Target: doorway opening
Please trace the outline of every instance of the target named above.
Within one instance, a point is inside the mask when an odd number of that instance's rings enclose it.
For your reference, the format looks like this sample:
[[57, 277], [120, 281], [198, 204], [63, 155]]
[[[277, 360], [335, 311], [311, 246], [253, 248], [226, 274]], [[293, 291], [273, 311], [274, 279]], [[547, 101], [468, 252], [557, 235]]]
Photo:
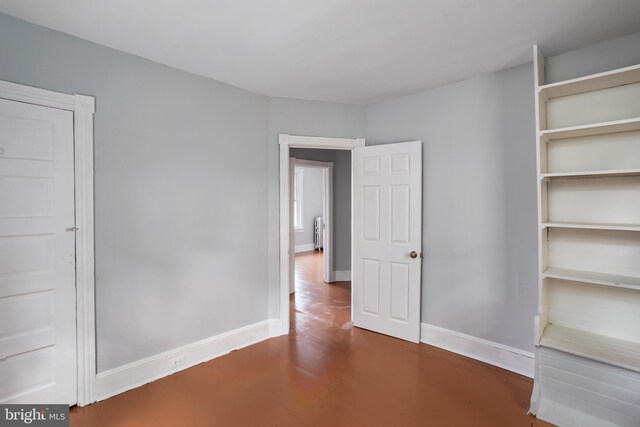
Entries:
[[[322, 281], [329, 283], [334, 281], [333, 264], [333, 221], [334, 209], [333, 200], [334, 164], [333, 160], [323, 161], [298, 158], [301, 157], [315, 157], [304, 149], [300, 150], [294, 149], [291, 154], [298, 157], [290, 157], [290, 166], [293, 170], [290, 187], [290, 197], [291, 201], [290, 212], [290, 234], [292, 241], [293, 251], [292, 264], [295, 264], [295, 255], [304, 253], [318, 252], [318, 259], [322, 265]], [[289, 293], [295, 293], [295, 276], [290, 276]]]
[[[290, 330], [290, 306], [290, 293], [295, 285], [295, 233], [293, 217], [293, 182], [295, 178], [295, 162], [290, 159], [290, 149], [304, 148], [324, 152], [328, 150], [349, 150], [366, 145], [363, 139], [330, 138], [295, 136], [281, 134], [279, 138], [280, 148], [280, 314], [282, 334], [288, 334]], [[321, 280], [334, 281], [336, 274], [333, 269], [334, 244], [333, 239], [335, 232], [325, 233], [323, 235], [323, 255]], [[325, 229], [333, 230], [332, 219], [331, 198], [327, 197], [326, 191], [325, 199], [329, 200], [325, 204], [328, 208], [324, 215]], [[329, 182], [325, 184], [328, 189], [333, 189], [332, 167], [329, 171], [327, 178]], [[349, 158], [348, 187], [351, 188], [351, 160]], [[350, 246], [347, 257], [350, 263], [353, 256]], [[351, 225], [351, 213], [349, 207], [348, 220]], [[348, 231], [349, 241], [352, 233]]]
[[349, 267], [353, 266], [351, 301], [351, 320], [355, 326], [417, 343], [420, 342], [422, 247], [422, 141], [365, 146], [363, 139], [340, 139], [291, 136], [280, 134], [280, 301], [282, 334], [289, 334], [289, 300], [290, 284], [295, 282], [294, 270], [295, 254], [293, 235], [291, 184], [295, 178], [295, 165], [290, 160], [290, 148], [305, 148], [350, 150], [351, 224], [350, 260]]
[[350, 267], [351, 249], [350, 228], [351, 206], [351, 151], [305, 149], [295, 148], [290, 151], [290, 167], [294, 167], [291, 182], [291, 234], [294, 255], [291, 264], [293, 275], [290, 281], [290, 298], [291, 330], [317, 329], [317, 322], [321, 322], [324, 326], [342, 328], [351, 327], [351, 278]]

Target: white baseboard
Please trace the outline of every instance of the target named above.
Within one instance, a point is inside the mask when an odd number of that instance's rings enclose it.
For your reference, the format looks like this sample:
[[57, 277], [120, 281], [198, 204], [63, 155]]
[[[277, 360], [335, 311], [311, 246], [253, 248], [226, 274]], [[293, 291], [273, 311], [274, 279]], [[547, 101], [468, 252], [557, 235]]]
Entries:
[[[205, 362], [233, 351], [281, 334], [282, 330], [280, 319], [269, 319], [215, 336], [109, 370], [97, 374], [92, 401], [100, 401], [193, 366]], [[173, 358], [184, 355], [185, 363], [173, 369], [169, 368], [169, 361]]]
[[540, 407], [536, 417], [539, 419], [560, 427], [620, 427], [619, 423], [618, 425], [579, 410], [568, 407], [547, 399], [543, 398], [540, 403]]
[[528, 377], [533, 378], [535, 369], [534, 354], [529, 352], [479, 338], [424, 323], [421, 323], [421, 342], [441, 348], [523, 375]]
[[352, 279], [351, 271], [334, 271], [333, 278], [336, 281], [351, 281]]
[[289, 334], [289, 327], [283, 328], [282, 324], [281, 319], [273, 319], [269, 320], [269, 337], [271, 338]]
[[315, 250], [313, 242], [308, 244], [296, 245], [295, 248], [295, 253], [306, 252]]

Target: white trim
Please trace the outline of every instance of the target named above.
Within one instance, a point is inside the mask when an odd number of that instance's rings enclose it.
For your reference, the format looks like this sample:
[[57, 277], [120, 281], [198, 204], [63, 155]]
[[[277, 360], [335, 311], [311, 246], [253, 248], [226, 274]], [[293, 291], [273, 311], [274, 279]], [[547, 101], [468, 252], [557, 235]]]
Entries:
[[[279, 227], [280, 232], [279, 246], [280, 266], [279, 270], [280, 284], [280, 308], [281, 334], [286, 336], [289, 332], [289, 295], [290, 275], [292, 264], [291, 260], [292, 256], [290, 245], [290, 200], [289, 153], [290, 147], [305, 148], [350, 150], [366, 145], [363, 138], [354, 139], [299, 136], [292, 136], [285, 134], [279, 134], [280, 158], [279, 168], [280, 172]], [[332, 189], [332, 168], [330, 168], [325, 182], [329, 181], [327, 189]], [[325, 233], [324, 246], [331, 245], [330, 233]]]
[[74, 111], [76, 112], [91, 113], [95, 113], [95, 98], [91, 96], [81, 95], [77, 94], [74, 96], [75, 100]]
[[74, 115], [74, 159], [75, 165], [74, 180], [75, 184], [76, 250], [76, 310], [77, 382], [77, 405], [82, 406], [93, 402], [93, 387], [96, 379], [95, 322], [94, 235], [94, 207], [93, 203], [94, 183], [93, 140], [93, 124], [95, 109], [95, 100], [92, 96], [66, 94], [14, 83], [0, 81], [0, 98], [42, 106], [72, 111]]
[[534, 354], [532, 353], [497, 343], [439, 327], [422, 322], [421, 327], [421, 342], [431, 345], [456, 353], [532, 378], [534, 377]]
[[[291, 147], [304, 148], [327, 149], [349, 150], [366, 145], [364, 138], [353, 139], [343, 138], [334, 138], [316, 137], [304, 136], [282, 135], [287, 137], [287, 144]], [[282, 139], [280, 139], [280, 144], [283, 144]]]
[[[227, 332], [215, 336], [118, 367], [98, 374], [95, 389], [95, 400], [102, 400], [124, 392], [193, 366], [213, 359], [233, 351], [259, 342], [270, 338], [276, 327], [280, 327], [280, 321], [276, 319], [263, 321]], [[175, 368], [169, 368], [170, 359], [184, 355], [185, 363]]]
[[323, 281], [332, 281], [331, 274], [333, 270], [334, 258], [333, 235], [334, 228], [333, 206], [334, 194], [333, 190], [334, 170], [334, 162], [327, 162], [327, 166], [323, 171], [323, 245], [324, 254], [323, 259]]
[[74, 95], [66, 94], [4, 81], [0, 81], [0, 98], [43, 106], [72, 111], [76, 111], [76, 99]]
[[329, 167], [333, 166], [333, 162], [318, 161], [302, 159], [297, 158], [293, 158], [295, 167], [299, 167], [306, 168], [325, 169]]
[[352, 272], [350, 271], [334, 271], [333, 274], [334, 281], [351, 281], [352, 279]]
[[314, 244], [312, 243], [307, 243], [309, 244], [305, 244], [297, 245], [295, 247], [295, 251], [296, 255], [298, 253], [312, 251], [314, 250]]
[[93, 395], [92, 391], [96, 375], [95, 328], [95, 280], [94, 267], [95, 263], [94, 250], [94, 197], [93, 132], [94, 98], [80, 95], [76, 95], [76, 105], [78, 109], [74, 113], [75, 175], [76, 253], [76, 277], [77, 333], [78, 393], [78, 405], [83, 406], [93, 401]]
[[282, 323], [280, 319], [269, 319], [268, 328], [269, 338], [277, 337], [282, 335], [282, 327], [283, 329]]
[[[351, 268], [354, 268], [355, 264], [354, 252], [353, 248], [355, 240], [355, 231], [354, 217], [355, 219], [353, 198], [354, 192], [354, 177], [353, 173], [354, 167], [354, 156], [352, 151], [350, 166], [352, 172], [351, 175], [350, 185], [351, 191], [351, 212], [350, 225], [351, 243], [350, 264]], [[352, 289], [350, 301], [351, 307], [351, 321], [354, 317], [354, 298], [353, 291], [354, 285], [352, 280]]]
[[541, 399], [539, 409], [536, 418], [560, 427], [568, 427], [572, 426], [577, 427], [620, 427], [619, 425], [591, 415], [582, 411], [560, 404], [548, 399]]
[[280, 222], [279, 227], [280, 241], [279, 245], [280, 263], [279, 273], [280, 279], [280, 310], [281, 334], [285, 335], [289, 334], [289, 313], [290, 275], [289, 271], [290, 265], [290, 207], [289, 209], [290, 197], [289, 142], [289, 135], [279, 135], [280, 151], [280, 201], [280, 210], [279, 214]]

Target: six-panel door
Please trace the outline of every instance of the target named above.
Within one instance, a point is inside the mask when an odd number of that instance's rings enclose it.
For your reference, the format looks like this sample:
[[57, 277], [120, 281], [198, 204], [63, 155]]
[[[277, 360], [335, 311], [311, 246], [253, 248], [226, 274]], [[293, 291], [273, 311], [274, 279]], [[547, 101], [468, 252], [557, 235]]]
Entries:
[[421, 248], [422, 168], [422, 158], [421, 141], [356, 148], [353, 153], [353, 226], [354, 230], [353, 303], [353, 322], [356, 326], [419, 343], [420, 333]]

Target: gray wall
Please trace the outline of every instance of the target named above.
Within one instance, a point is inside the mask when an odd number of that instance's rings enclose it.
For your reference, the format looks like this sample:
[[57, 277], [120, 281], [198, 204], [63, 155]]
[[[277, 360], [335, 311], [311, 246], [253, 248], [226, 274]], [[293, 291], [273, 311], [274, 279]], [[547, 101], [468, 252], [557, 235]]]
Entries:
[[350, 271], [351, 263], [351, 152], [343, 150], [326, 150], [294, 148], [290, 150], [290, 156], [301, 159], [330, 162], [334, 162], [333, 197], [333, 219], [334, 221], [332, 234], [333, 240], [334, 271]]
[[[279, 298], [279, 153], [278, 134], [354, 138], [363, 137], [366, 131], [366, 107], [323, 102], [306, 101], [280, 98], [269, 98], [269, 105], [268, 172], [268, 182], [269, 190], [268, 194], [269, 218], [268, 232], [269, 238], [268, 258], [269, 274], [269, 317], [279, 317]], [[333, 168], [345, 164], [350, 164], [350, 153], [342, 153]], [[340, 241], [334, 243], [340, 247], [344, 247], [346, 238], [350, 239], [350, 233], [343, 232], [339, 235]], [[334, 262], [334, 268], [347, 270], [350, 266]], [[344, 229], [344, 225], [334, 221], [334, 232]], [[343, 207], [347, 206], [342, 197], [338, 199]], [[334, 170], [334, 178], [339, 174]], [[334, 212], [334, 217], [339, 217]], [[348, 222], [350, 228], [350, 218]]]
[[[425, 258], [423, 262], [422, 321], [431, 324], [529, 351], [533, 351], [533, 318], [537, 310], [536, 189], [535, 135], [532, 63], [370, 106], [367, 110], [367, 145], [419, 139], [424, 143], [423, 243]], [[547, 83], [640, 63], [640, 32], [629, 36], [580, 49], [547, 59]]]
[[323, 170], [316, 168], [306, 168], [302, 168], [303, 177], [302, 181], [303, 185], [302, 192], [302, 229], [295, 232], [295, 245], [314, 244], [314, 221], [316, 217], [322, 217], [324, 200], [323, 195]]
[[[194, 341], [279, 315], [278, 228], [279, 201], [278, 166], [278, 133], [353, 138], [366, 136], [369, 144], [418, 139], [424, 140], [424, 230], [423, 321], [526, 350], [532, 350], [532, 319], [536, 310], [535, 161], [531, 64], [506, 70], [368, 107], [275, 98], [261, 96], [20, 21], [0, 13], [0, 80], [98, 97], [95, 120], [96, 210], [96, 267], [98, 366], [100, 372]], [[629, 36], [548, 59], [548, 82], [640, 62], [640, 32]], [[342, 151], [335, 155], [336, 182], [350, 182], [350, 155]], [[336, 214], [336, 248], [350, 248], [349, 219], [341, 225]], [[350, 209], [350, 196], [340, 192], [335, 204]], [[336, 257], [336, 269], [349, 269], [348, 258]], [[351, 185], [338, 184], [337, 191]]]
[[351, 160], [351, 151], [336, 150], [335, 154], [334, 167], [334, 241], [335, 248], [334, 253], [334, 271], [351, 271]]
[[[546, 83], [552, 83], [596, 73], [603, 72], [618, 68], [640, 64], [640, 31], [633, 34], [620, 38], [607, 41], [548, 58], [546, 62]], [[544, 52], [544, 45], [541, 50]]]
[[95, 183], [97, 358], [100, 372], [189, 343], [259, 321], [267, 319], [267, 237], [264, 232], [267, 225], [267, 166], [268, 98], [39, 27], [0, 14], [0, 79], [70, 93], [78, 93], [96, 96], [97, 110], [95, 117]]
[[414, 140], [423, 140], [423, 249], [425, 256], [423, 263], [422, 322], [527, 350], [533, 349], [533, 317], [536, 311], [536, 206], [533, 83], [531, 64], [500, 72], [481, 76], [418, 94], [370, 106], [367, 117], [367, 144], [374, 144]]

